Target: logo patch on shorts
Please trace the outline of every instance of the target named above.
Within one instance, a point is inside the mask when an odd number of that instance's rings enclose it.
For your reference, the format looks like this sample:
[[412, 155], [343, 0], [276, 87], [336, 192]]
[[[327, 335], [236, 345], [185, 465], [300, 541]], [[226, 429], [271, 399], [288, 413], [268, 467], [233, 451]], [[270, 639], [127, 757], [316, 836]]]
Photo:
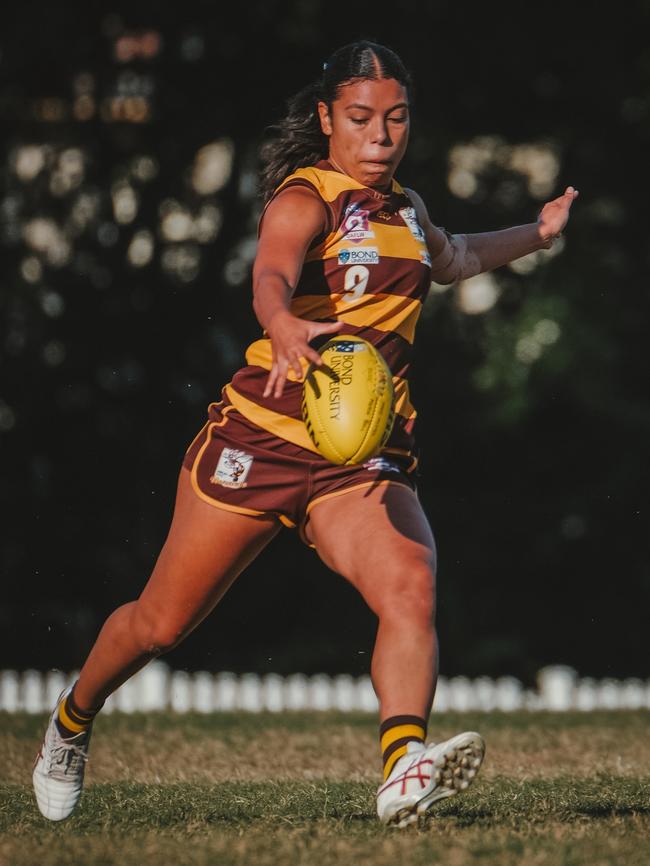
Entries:
[[238, 489], [246, 486], [246, 479], [253, 462], [254, 457], [240, 450], [229, 448], [224, 448], [221, 454], [217, 465], [212, 476], [209, 479], [211, 483], [218, 484], [230, 488]]
[[363, 466], [367, 471], [386, 471], [399, 472], [400, 470], [398, 466], [382, 456], [372, 458], [364, 463]]

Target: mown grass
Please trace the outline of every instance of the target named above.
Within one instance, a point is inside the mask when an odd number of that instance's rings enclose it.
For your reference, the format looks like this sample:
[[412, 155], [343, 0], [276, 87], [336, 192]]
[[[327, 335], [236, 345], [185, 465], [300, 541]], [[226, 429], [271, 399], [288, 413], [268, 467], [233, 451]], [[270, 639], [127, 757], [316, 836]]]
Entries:
[[7, 768], [0, 786], [0, 864], [59, 866], [75, 863], [141, 866], [151, 863], [195, 866], [247, 864], [295, 866], [351, 863], [461, 866], [527, 864], [534, 866], [645, 866], [650, 863], [650, 774], [647, 713], [441, 715], [433, 718], [431, 737], [446, 736], [463, 729], [480, 729], [488, 744], [488, 756], [479, 778], [467, 793], [437, 805], [433, 816], [407, 832], [383, 827], [375, 817], [374, 792], [379, 779], [375, 719], [364, 715], [294, 713], [282, 715], [105, 716], [97, 721], [86, 789], [77, 812], [65, 823], [48, 823], [36, 809], [30, 785], [30, 765], [43, 729], [44, 717], [0, 716], [0, 766]]

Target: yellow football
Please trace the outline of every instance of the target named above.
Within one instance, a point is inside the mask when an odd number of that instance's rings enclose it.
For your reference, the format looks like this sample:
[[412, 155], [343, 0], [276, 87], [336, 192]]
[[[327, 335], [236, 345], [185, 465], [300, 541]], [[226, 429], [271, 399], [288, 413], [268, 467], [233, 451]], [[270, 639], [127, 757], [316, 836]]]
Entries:
[[394, 393], [391, 373], [383, 357], [372, 344], [359, 337], [347, 335], [332, 338], [319, 350], [324, 363], [321, 367], [311, 364], [306, 373], [303, 389], [302, 414], [309, 434], [317, 450], [331, 462], [345, 465], [362, 463], [377, 453], [389, 437], [394, 421]]

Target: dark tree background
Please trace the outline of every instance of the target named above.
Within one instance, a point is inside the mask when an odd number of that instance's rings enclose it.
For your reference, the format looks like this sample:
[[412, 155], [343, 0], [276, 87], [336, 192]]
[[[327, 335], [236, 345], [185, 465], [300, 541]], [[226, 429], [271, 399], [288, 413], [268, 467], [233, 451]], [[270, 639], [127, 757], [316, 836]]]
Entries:
[[[636, 0], [612, 14], [569, 4], [544, 4], [532, 18], [515, 2], [469, 5], [445, 1], [352, 7], [307, 0], [250, 2], [237, 11], [217, 2], [69, 6], [25, 1], [0, 12], [0, 122], [3, 128], [0, 185], [0, 354], [1, 542], [0, 667], [74, 668], [81, 663], [106, 615], [143, 587], [168, 529], [180, 459], [222, 386], [242, 362], [245, 346], [260, 332], [251, 310], [250, 273], [259, 203], [255, 193], [257, 158], [265, 127], [281, 115], [286, 98], [319, 73], [324, 59], [338, 46], [361, 36], [384, 42], [400, 52], [416, 80], [411, 146], [397, 177], [423, 194], [435, 222], [455, 232], [490, 230], [533, 220], [544, 202], [572, 184], [581, 191], [558, 254], [537, 256], [446, 291], [435, 286], [419, 324], [414, 392], [421, 449], [420, 495], [438, 538], [440, 561], [439, 621], [444, 674], [513, 674], [529, 681], [544, 663], [567, 662], [586, 675], [648, 675], [648, 485], [649, 481], [647, 159], [650, 142], [650, 4]], [[220, 606], [168, 660], [175, 667], [269, 671], [368, 671], [375, 619], [340, 577], [332, 574], [286, 530], [239, 580]]]

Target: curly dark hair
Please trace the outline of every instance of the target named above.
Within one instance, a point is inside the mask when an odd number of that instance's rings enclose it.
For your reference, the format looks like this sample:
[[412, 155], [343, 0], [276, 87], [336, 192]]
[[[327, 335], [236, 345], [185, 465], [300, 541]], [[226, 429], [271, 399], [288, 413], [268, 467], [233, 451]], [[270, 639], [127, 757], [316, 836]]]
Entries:
[[392, 78], [404, 86], [410, 99], [412, 88], [412, 78], [398, 55], [389, 48], [367, 40], [361, 40], [344, 46], [336, 50], [324, 65], [321, 77], [301, 90], [287, 101], [287, 115], [278, 123], [268, 128], [273, 137], [262, 146], [259, 189], [265, 203], [281, 182], [298, 168], [314, 164], [328, 155], [328, 138], [322, 133], [317, 107], [320, 100], [330, 107], [337, 96], [340, 87], [356, 79], [369, 79]]

